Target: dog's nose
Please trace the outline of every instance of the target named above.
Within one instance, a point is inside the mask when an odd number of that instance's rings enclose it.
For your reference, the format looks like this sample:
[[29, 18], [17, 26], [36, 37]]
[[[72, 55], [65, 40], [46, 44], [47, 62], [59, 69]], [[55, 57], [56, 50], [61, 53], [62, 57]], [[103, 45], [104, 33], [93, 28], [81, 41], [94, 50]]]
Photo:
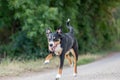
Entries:
[[51, 47], [54, 45], [52, 44], [48, 45]]

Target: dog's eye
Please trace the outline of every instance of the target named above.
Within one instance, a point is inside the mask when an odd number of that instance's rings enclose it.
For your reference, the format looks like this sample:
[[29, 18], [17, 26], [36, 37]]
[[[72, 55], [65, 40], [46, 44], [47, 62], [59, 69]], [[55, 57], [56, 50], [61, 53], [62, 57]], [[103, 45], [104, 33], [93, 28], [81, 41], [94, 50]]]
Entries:
[[55, 41], [59, 41], [59, 39], [55, 39], [57, 38], [53, 39]]

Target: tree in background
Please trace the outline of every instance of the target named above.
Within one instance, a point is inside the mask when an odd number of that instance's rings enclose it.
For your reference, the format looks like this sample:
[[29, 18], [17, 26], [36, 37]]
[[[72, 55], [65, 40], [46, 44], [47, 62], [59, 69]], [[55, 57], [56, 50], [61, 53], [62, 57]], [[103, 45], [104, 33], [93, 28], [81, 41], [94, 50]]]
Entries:
[[118, 0], [108, 0], [110, 1], [104, 0], [54, 0], [46, 0], [48, 1], [42, 0], [0, 0], [0, 7], [1, 11], [0, 16], [0, 36], [0, 53], [2, 58], [4, 54], [5, 55], [17, 58], [21, 58], [21, 59], [25, 58], [29, 59], [33, 58], [34, 59], [38, 57], [44, 57], [47, 53], [47, 42], [45, 34], [45, 28], [50, 27], [52, 31], [56, 31], [54, 30], [62, 24], [64, 32], [68, 32], [65, 26], [65, 22], [69, 17], [71, 20], [71, 24], [74, 26], [76, 34], [75, 34], [78, 40], [79, 46], [79, 51], [83, 53], [84, 52], [92, 52], [97, 51], [103, 49], [110, 48], [114, 43], [117, 39], [117, 32], [118, 26], [116, 27], [114, 18], [112, 15], [112, 11], [115, 10], [116, 12], [116, 6], [120, 6], [120, 1]]

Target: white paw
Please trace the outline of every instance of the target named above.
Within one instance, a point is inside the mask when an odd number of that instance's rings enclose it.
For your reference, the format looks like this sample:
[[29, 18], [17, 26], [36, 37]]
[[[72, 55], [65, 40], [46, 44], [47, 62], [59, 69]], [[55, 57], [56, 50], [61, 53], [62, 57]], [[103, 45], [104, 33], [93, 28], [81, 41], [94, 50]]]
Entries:
[[58, 79], [62, 77], [60, 76], [62, 75], [58, 74], [56, 75], [56, 79]]
[[76, 77], [77, 75], [77, 73], [73, 73], [73, 76]]
[[49, 60], [45, 60], [44, 64], [48, 64], [50, 61]]

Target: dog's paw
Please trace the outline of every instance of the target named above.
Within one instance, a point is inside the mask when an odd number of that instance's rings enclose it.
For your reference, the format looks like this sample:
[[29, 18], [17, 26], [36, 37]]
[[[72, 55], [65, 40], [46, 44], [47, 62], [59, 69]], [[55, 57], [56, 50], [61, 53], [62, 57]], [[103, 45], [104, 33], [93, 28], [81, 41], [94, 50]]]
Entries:
[[59, 74], [56, 75], [56, 80], [59, 80], [61, 77], [61, 75]]
[[45, 60], [44, 64], [48, 64], [50, 61], [49, 60]]
[[77, 75], [77, 73], [73, 73], [73, 76], [76, 77]]

